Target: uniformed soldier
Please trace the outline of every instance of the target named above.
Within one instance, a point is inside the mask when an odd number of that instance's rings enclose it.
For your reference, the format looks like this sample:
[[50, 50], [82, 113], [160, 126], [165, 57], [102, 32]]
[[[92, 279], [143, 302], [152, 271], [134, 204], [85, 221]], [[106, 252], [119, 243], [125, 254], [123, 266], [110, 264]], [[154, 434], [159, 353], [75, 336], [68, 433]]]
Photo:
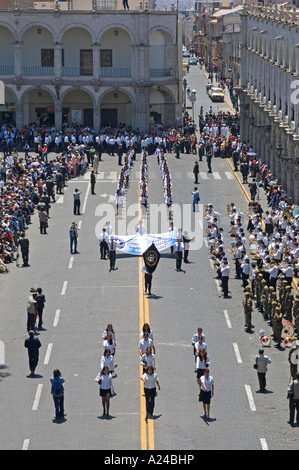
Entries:
[[26, 238], [25, 233], [22, 232], [20, 235], [19, 241], [19, 245], [20, 247], [23, 260], [23, 266], [29, 266], [28, 261], [29, 263], [29, 241], [27, 237]]
[[245, 324], [246, 330], [244, 331], [251, 331], [252, 323], [252, 310], [253, 312], [252, 305], [252, 300], [249, 292], [247, 290], [244, 295], [244, 298], [243, 302], [244, 310]]
[[280, 348], [281, 341], [281, 337], [282, 329], [283, 328], [282, 323], [283, 315], [279, 306], [276, 306], [275, 311], [275, 324], [274, 335], [274, 339], [277, 343], [275, 347]]
[[255, 291], [256, 306], [257, 308], [261, 308], [261, 296], [262, 284], [263, 274], [261, 273], [259, 273], [256, 278], [255, 287]]
[[63, 179], [62, 174], [60, 169], [59, 169], [56, 174], [56, 193], [58, 194], [62, 194]]
[[268, 299], [269, 289], [267, 285], [267, 283], [265, 279], [263, 279], [262, 282], [261, 300], [262, 312], [264, 315], [265, 319], [267, 319], [269, 317], [268, 304]]
[[286, 288], [286, 292], [284, 300], [284, 308], [283, 313], [284, 317], [287, 321], [292, 322], [293, 320], [292, 316], [293, 306], [294, 299], [293, 294], [291, 290], [291, 286], [287, 284]]
[[288, 284], [286, 280], [284, 279], [281, 283], [278, 291], [279, 295], [279, 301], [282, 307], [283, 309], [284, 307], [284, 298], [286, 291], [286, 287]]

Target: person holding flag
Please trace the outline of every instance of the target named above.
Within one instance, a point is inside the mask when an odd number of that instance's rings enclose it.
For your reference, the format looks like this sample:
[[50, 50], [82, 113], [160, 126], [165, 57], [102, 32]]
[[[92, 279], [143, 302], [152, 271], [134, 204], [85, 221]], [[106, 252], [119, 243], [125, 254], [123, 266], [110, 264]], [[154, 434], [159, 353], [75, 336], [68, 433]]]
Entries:
[[144, 285], [145, 293], [147, 293], [147, 291], [150, 296], [151, 294], [152, 280], [153, 271], [154, 272], [157, 266], [161, 256], [154, 243], [143, 253], [143, 255], [144, 263], [142, 269], [144, 273]]

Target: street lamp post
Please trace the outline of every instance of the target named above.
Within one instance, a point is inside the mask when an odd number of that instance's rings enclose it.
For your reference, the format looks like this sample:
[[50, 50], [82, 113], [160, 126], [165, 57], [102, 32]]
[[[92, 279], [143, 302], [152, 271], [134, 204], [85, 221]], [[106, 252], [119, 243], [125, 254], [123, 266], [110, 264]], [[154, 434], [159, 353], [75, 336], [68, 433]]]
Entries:
[[189, 97], [190, 102], [191, 100], [192, 106], [192, 119], [194, 122], [194, 104], [196, 101], [196, 91], [197, 90], [193, 89], [190, 94]]

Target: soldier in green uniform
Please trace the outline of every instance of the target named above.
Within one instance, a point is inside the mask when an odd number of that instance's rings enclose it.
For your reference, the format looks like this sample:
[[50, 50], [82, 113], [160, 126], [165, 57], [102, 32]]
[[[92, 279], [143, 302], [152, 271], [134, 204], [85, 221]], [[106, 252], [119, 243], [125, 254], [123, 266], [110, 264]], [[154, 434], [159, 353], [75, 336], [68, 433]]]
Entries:
[[265, 279], [262, 279], [261, 284], [261, 312], [263, 313], [265, 318], [267, 318], [267, 312], [266, 314], [267, 308], [267, 297], [269, 289], [267, 285], [267, 283]]
[[281, 343], [282, 323], [283, 315], [279, 306], [276, 306], [275, 311], [275, 324], [274, 335], [274, 339], [277, 343], [275, 347], [280, 348]]
[[243, 305], [244, 307], [244, 312], [245, 322], [246, 332], [251, 331], [252, 323], [252, 300], [249, 292], [247, 290], [244, 295]]
[[263, 275], [260, 273], [259, 273], [256, 278], [255, 287], [255, 294], [256, 306], [257, 308], [261, 308], [261, 294], [262, 286], [261, 281], [262, 283]]
[[[47, 193], [48, 192], [44, 191], [42, 197], [41, 195], [40, 201], [38, 205], [38, 209], [39, 211], [39, 207], [45, 207], [46, 209], [47, 214], [49, 217], [50, 202], [50, 198]], [[46, 206], [40, 206], [40, 204], [44, 204]]]
[[[272, 328], [273, 332], [273, 336], [275, 333], [275, 310], [278, 304], [275, 298], [272, 298], [271, 304], [270, 319], [270, 324]], [[273, 296], [273, 293], [272, 294]]]
[[291, 290], [291, 286], [289, 285], [286, 286], [286, 291], [284, 299], [284, 306], [283, 315], [286, 320], [290, 322], [294, 321], [293, 320], [292, 316], [293, 306], [294, 299], [293, 294]]
[[63, 181], [63, 177], [60, 169], [59, 169], [56, 174], [56, 193], [58, 194], [62, 194]]
[[20, 247], [23, 260], [23, 266], [27, 267], [28, 265], [29, 267], [28, 261], [29, 263], [29, 241], [25, 234], [25, 233], [22, 232], [20, 235], [19, 240], [19, 245]]
[[286, 287], [288, 284], [286, 280], [285, 279], [281, 282], [280, 287], [278, 292], [279, 294], [279, 301], [282, 308], [283, 310], [284, 308], [284, 299], [286, 291]]

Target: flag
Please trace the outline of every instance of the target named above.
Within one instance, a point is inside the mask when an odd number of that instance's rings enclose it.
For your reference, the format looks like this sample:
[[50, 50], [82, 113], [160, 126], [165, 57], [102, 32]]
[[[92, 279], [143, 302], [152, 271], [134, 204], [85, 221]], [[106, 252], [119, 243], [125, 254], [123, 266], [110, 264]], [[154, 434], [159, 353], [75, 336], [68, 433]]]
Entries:
[[143, 253], [143, 257], [146, 268], [148, 272], [152, 274], [155, 270], [157, 266], [161, 256], [154, 243]]

